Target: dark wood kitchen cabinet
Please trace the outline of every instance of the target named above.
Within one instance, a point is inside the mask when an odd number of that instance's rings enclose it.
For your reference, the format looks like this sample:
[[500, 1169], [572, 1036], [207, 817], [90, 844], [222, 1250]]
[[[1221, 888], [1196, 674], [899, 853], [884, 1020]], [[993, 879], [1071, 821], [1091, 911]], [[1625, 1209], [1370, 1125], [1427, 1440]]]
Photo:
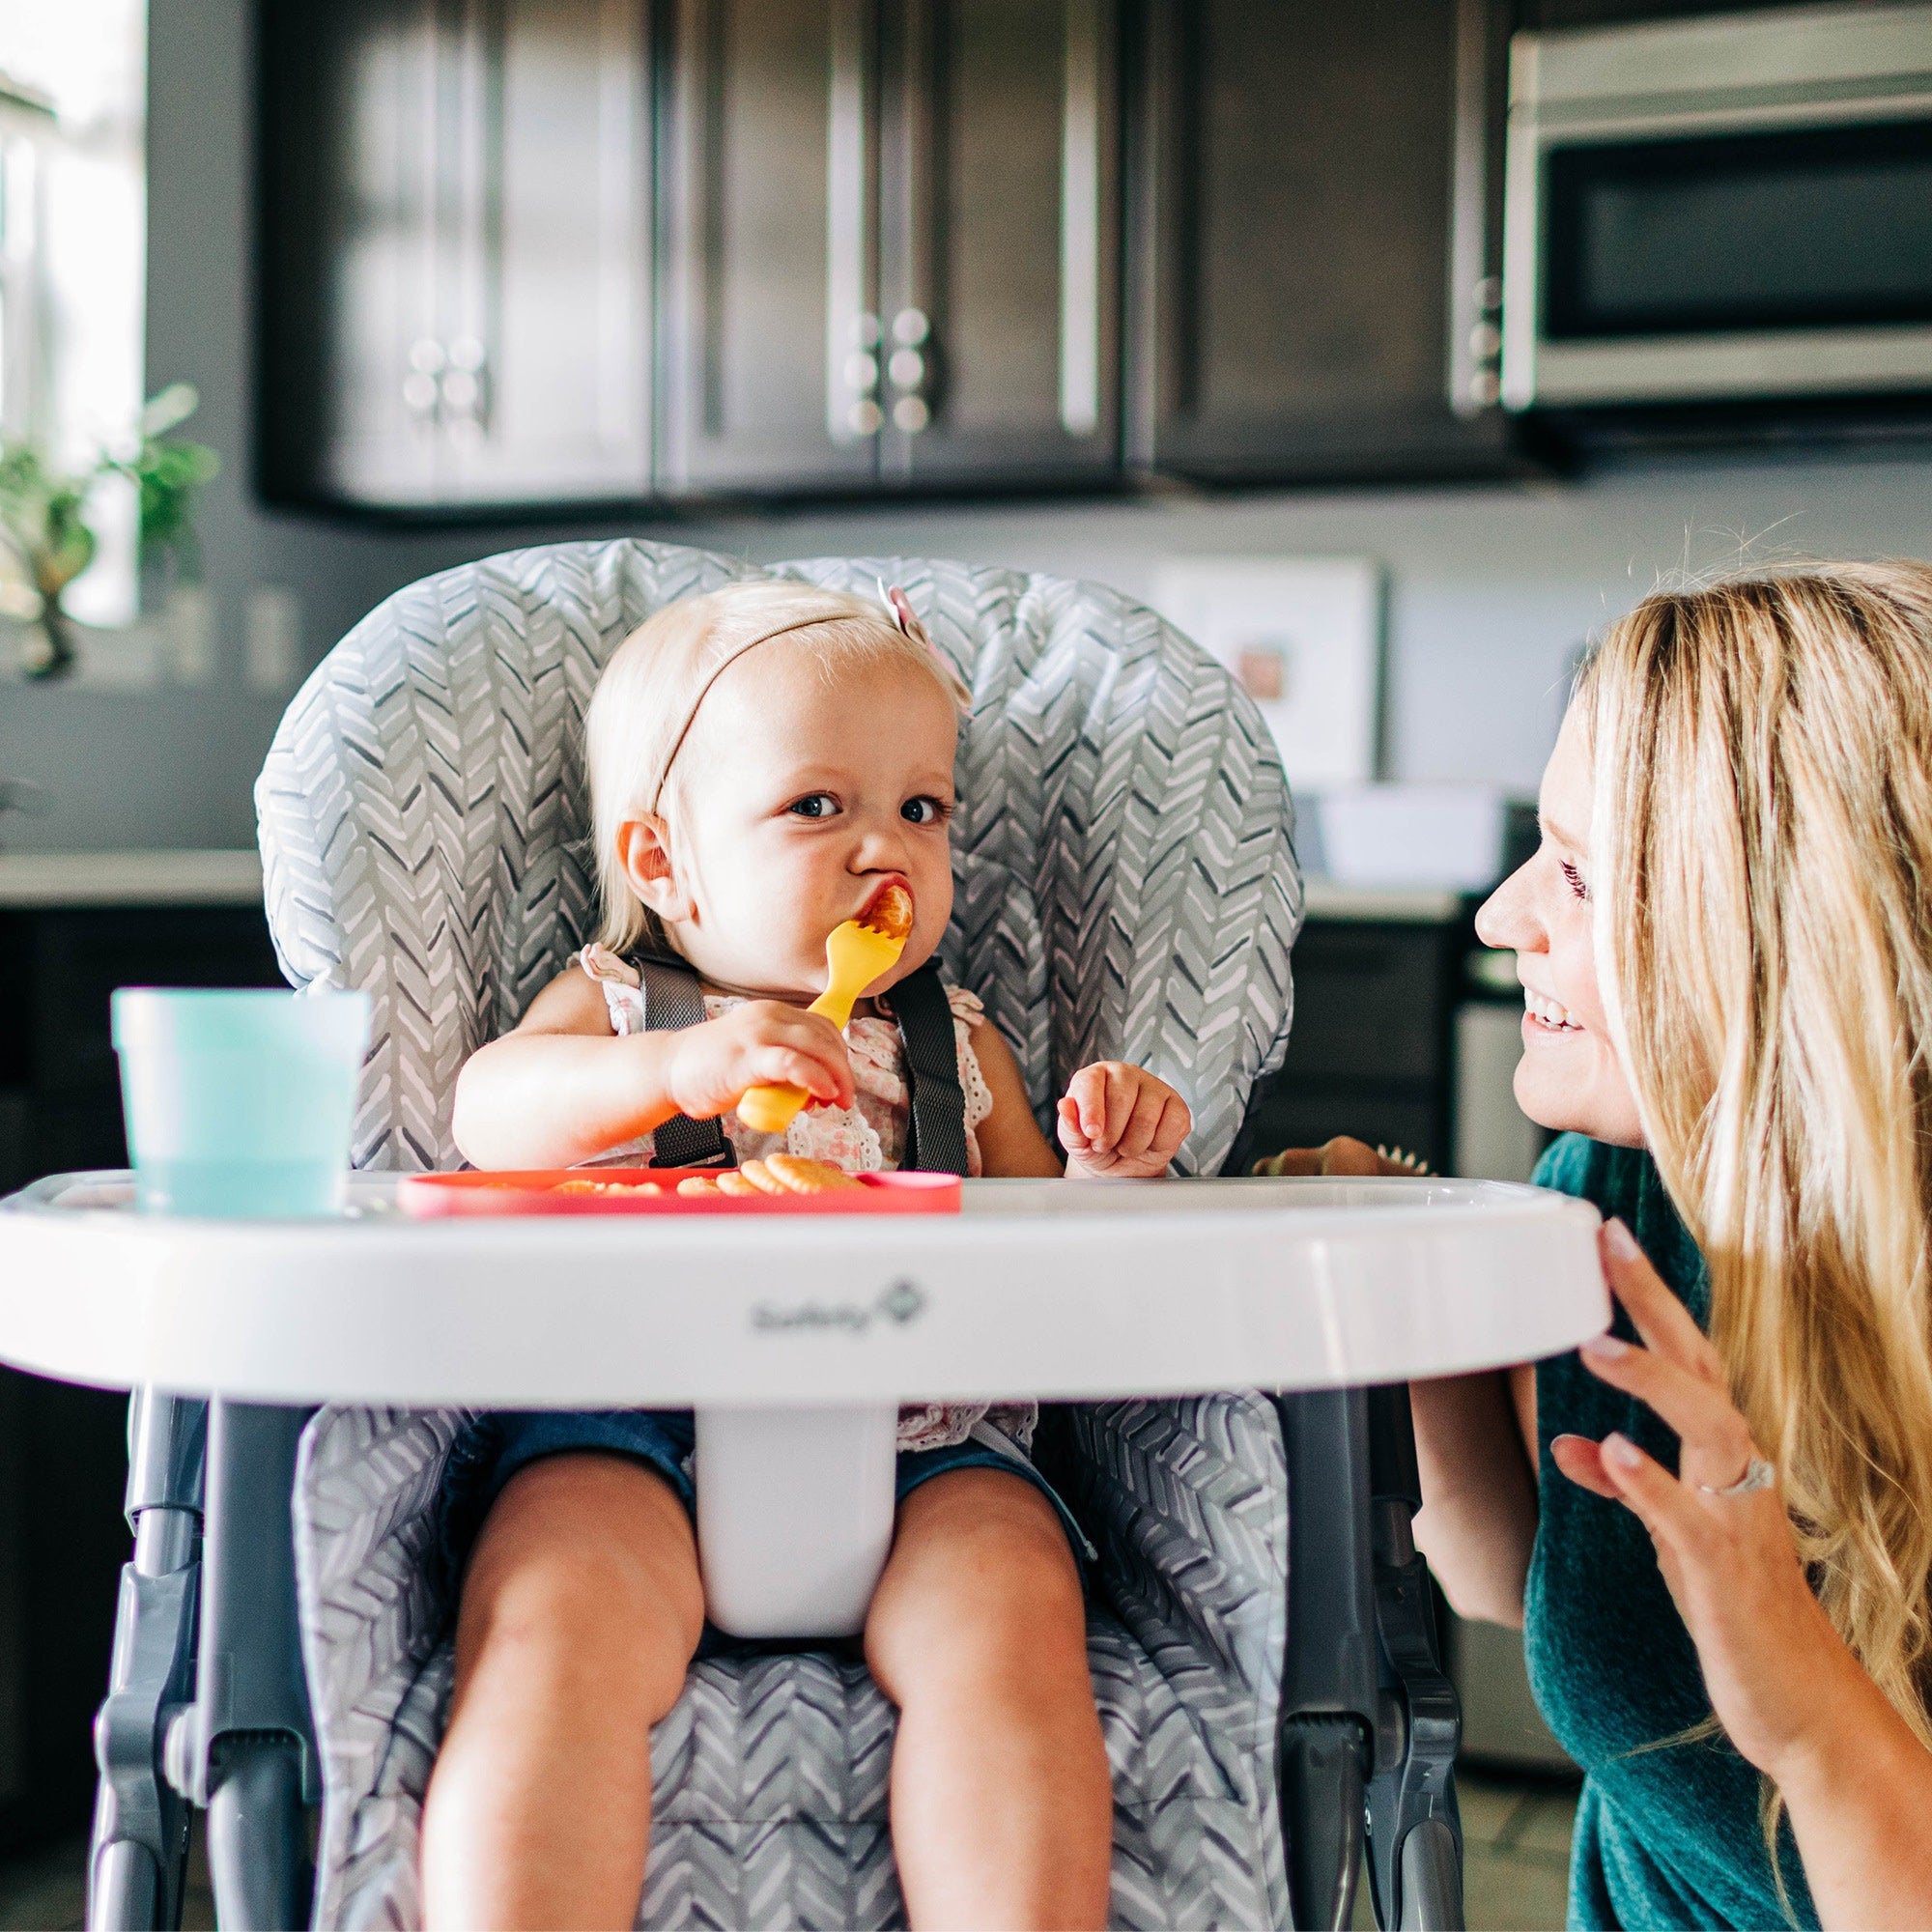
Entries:
[[326, 7], [267, 0], [261, 10], [259, 475], [270, 499], [401, 508], [636, 499], [650, 489], [652, 152], [647, 0], [333, 0]]
[[661, 486], [669, 494], [894, 489], [921, 485], [1035, 486], [1115, 474], [1119, 456], [1119, 33], [1114, 0], [678, 0], [664, 66]]
[[885, 326], [881, 470], [888, 480], [989, 484], [1104, 479], [1119, 471], [1121, 142], [1118, 13], [1110, 0], [913, 0], [889, 18], [898, 37], [882, 131], [881, 316]]
[[672, 494], [775, 493], [869, 486], [877, 470], [875, 384], [851, 380], [863, 362], [876, 366], [875, 269], [877, 40], [866, 0], [676, 0], [660, 77], [662, 214], [660, 483]]
[[[448, 514], [580, 504], [1113, 489], [1161, 477], [1261, 485], [1480, 475], [1521, 467], [1522, 441], [1495, 403], [1503, 97], [1513, 0], [261, 0], [259, 477], [271, 501]], [[1520, 0], [1548, 8], [1627, 0]]]
[[1128, 459], [1135, 467], [1211, 481], [1291, 482], [1489, 473], [1516, 461], [1496, 400], [1501, 104], [1510, 14], [1498, 0], [1148, 0], [1139, 48], [1136, 122], [1145, 142], [1133, 174], [1130, 316], [1136, 349], [1129, 387]]
[[1295, 1015], [1285, 1065], [1255, 1096], [1241, 1153], [1256, 1158], [1289, 1147], [1318, 1147], [1338, 1133], [1412, 1151], [1438, 1172], [1453, 1172], [1454, 1018], [1462, 963], [1471, 939], [1466, 913], [1456, 918], [1390, 921], [1311, 916], [1294, 947]]

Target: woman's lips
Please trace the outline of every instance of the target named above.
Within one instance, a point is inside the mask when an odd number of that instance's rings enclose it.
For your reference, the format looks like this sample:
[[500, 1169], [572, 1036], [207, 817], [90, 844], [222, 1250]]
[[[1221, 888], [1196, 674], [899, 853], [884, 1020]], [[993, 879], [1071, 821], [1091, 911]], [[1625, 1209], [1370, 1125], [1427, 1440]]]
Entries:
[[1573, 1034], [1583, 1030], [1560, 1004], [1529, 987], [1524, 986], [1525, 1026], [1536, 1032], [1554, 1035]]

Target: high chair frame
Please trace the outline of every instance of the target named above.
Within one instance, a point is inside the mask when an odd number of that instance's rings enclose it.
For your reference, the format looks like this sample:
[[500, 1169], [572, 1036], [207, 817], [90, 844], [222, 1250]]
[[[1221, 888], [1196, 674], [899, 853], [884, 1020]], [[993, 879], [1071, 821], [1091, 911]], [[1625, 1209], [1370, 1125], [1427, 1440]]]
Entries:
[[[825, 559], [775, 569], [852, 588], [895, 573], [936, 638], [980, 678], [962, 758], [987, 789], [961, 791], [957, 958], [1017, 962], [995, 991], [1031, 1090], [1044, 1094], [1089, 1037], [1157, 1039], [1199, 1078], [1196, 1146], [1222, 1172], [1254, 1082], [1279, 1065], [1288, 1017], [1287, 950], [1299, 910], [1285, 782], [1264, 727], [1230, 677], [1138, 606], [1097, 587], [957, 565]], [[560, 938], [583, 929], [587, 899], [571, 734], [600, 663], [628, 624], [669, 597], [760, 572], [728, 558], [630, 540], [530, 551], [463, 568], [399, 593], [346, 639], [292, 706], [258, 792], [276, 941], [294, 982], [367, 985], [398, 1020], [379, 1030], [356, 1128], [356, 1164], [419, 1170], [451, 1160], [445, 1091], [458, 1064], [561, 964]], [[141, 1392], [133, 1407], [128, 1502], [136, 1553], [125, 1576], [109, 1695], [96, 1731], [101, 1776], [88, 1922], [100, 1926], [178, 1923], [189, 1810], [206, 1805], [211, 1866], [223, 1926], [304, 1923], [311, 1913], [304, 1806], [320, 1797], [322, 1767], [302, 1660], [329, 1654], [298, 1621], [292, 1492], [307, 1411]], [[1453, 1796], [1456, 1702], [1437, 1666], [1428, 1588], [1408, 1529], [1419, 1497], [1404, 1390], [1283, 1395], [1273, 1401], [1288, 1478], [1285, 1670], [1272, 1722], [1289, 1911], [1300, 1927], [1348, 1924], [1365, 1846], [1379, 1918], [1389, 1927], [1461, 1924], [1460, 1845]], [[1199, 829], [1185, 837], [1164, 813], [1183, 795]], [[1142, 1649], [1137, 1668], [1171, 1692], [1164, 1661]], [[407, 1755], [414, 1766], [434, 1745], [416, 1714]], [[1071, 977], [1065, 1010], [1045, 997], [1062, 960]], [[331, 1688], [324, 1660], [315, 1690], [327, 1742]], [[1128, 913], [1109, 899], [1118, 860], [1128, 871]], [[1216, 936], [1229, 918], [1250, 922], [1231, 952]], [[1182, 1705], [1179, 1728], [1198, 1742], [1203, 1717]], [[1061, 869], [1039, 885], [1049, 829]]]

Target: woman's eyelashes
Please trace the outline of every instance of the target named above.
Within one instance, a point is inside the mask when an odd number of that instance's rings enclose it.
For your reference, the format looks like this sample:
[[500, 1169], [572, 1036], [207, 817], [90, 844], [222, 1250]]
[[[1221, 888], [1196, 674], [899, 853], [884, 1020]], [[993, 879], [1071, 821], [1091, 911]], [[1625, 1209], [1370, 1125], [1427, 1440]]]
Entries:
[[1575, 866], [1566, 861], [1559, 861], [1559, 869], [1573, 895], [1579, 901], [1587, 901], [1589, 895], [1587, 885], [1580, 872]]

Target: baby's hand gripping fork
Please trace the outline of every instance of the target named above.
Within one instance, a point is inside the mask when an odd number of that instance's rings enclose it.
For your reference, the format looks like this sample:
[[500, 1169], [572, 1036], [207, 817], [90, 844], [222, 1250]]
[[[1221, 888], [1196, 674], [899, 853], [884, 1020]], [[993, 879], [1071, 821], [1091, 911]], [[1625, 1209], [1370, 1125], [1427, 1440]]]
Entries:
[[[914, 910], [911, 894], [902, 884], [887, 884], [858, 919], [846, 921], [835, 928], [827, 940], [828, 985], [807, 1010], [830, 1019], [841, 1033], [849, 1022], [854, 1005], [871, 983], [897, 963], [911, 930]], [[751, 1088], [740, 1097], [736, 1110], [742, 1122], [758, 1132], [781, 1133], [810, 1097], [803, 1088], [786, 1085], [763, 1085]]]

